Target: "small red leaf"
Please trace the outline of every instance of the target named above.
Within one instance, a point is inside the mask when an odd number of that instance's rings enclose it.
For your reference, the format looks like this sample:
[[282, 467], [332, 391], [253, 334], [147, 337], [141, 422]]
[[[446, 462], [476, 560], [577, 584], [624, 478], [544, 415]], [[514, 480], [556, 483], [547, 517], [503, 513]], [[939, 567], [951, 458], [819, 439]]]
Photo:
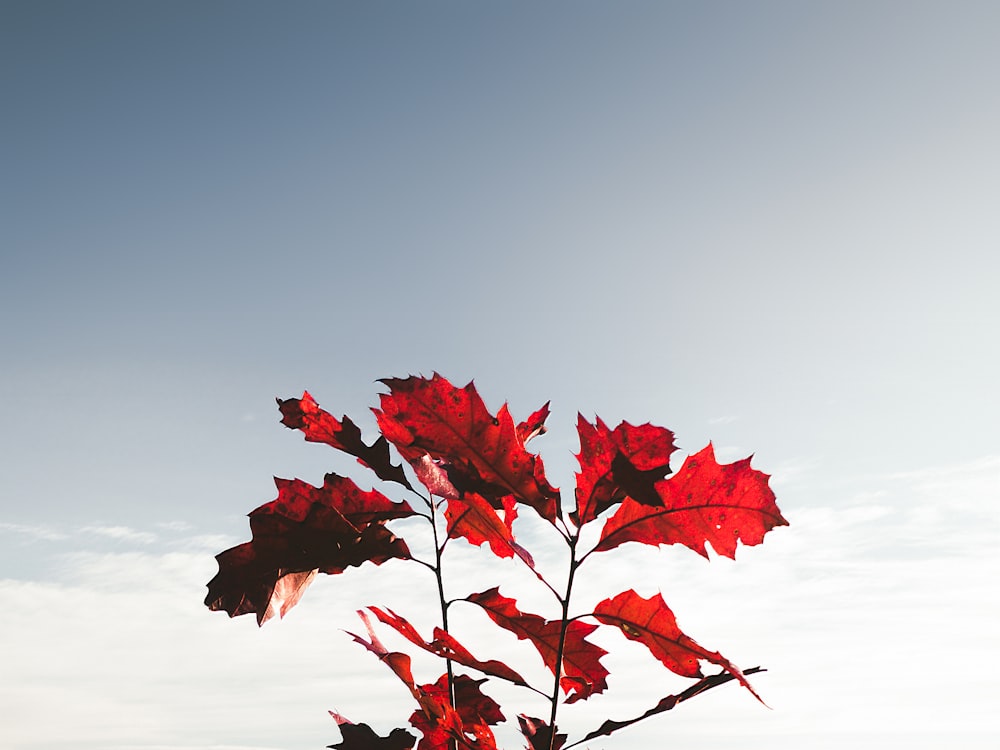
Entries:
[[766, 532], [777, 526], [787, 525], [776, 504], [774, 494], [768, 486], [768, 475], [750, 468], [750, 458], [722, 466], [716, 462], [711, 443], [705, 449], [687, 458], [677, 474], [655, 484], [663, 507], [652, 507], [627, 499], [603, 527], [600, 540], [594, 551], [608, 550], [630, 540], [652, 545], [681, 543], [707, 558], [706, 541], [721, 555], [734, 558], [738, 540], [747, 545], [760, 544]]
[[517, 555], [531, 567], [535, 566], [531, 555], [515, 541], [512, 531], [512, 524], [517, 512], [513, 496], [506, 496], [502, 501], [504, 516], [501, 520], [496, 510], [481, 496], [475, 493], [466, 493], [463, 497], [450, 499], [445, 509], [449, 538], [463, 537], [477, 547], [487, 542], [492, 552], [499, 557], [508, 558]]
[[527, 750], [560, 750], [564, 745], [567, 738], [566, 734], [556, 732], [554, 744], [552, 740], [552, 734], [553, 728], [541, 719], [521, 714], [518, 718], [521, 731], [529, 743]]
[[547, 430], [545, 423], [550, 413], [550, 402], [546, 402], [543, 406], [534, 412], [524, 421], [517, 425], [517, 433], [522, 443], [526, 444], [529, 440], [540, 435], [544, 434]]
[[461, 492], [475, 491], [493, 500], [508, 494], [531, 506], [546, 520], [554, 522], [559, 513], [558, 492], [545, 480], [541, 458], [527, 451], [505, 404], [495, 417], [487, 409], [472, 383], [460, 390], [436, 373], [431, 379], [413, 377], [380, 381], [389, 387], [391, 393], [381, 395], [381, 410], [374, 410], [383, 435], [398, 448], [408, 461], [427, 453], [447, 470], [450, 481]]
[[307, 441], [324, 443], [356, 457], [361, 464], [372, 469], [380, 479], [395, 482], [412, 489], [401, 467], [391, 463], [387, 440], [381, 436], [370, 446], [363, 442], [359, 428], [345, 415], [340, 421], [321, 408], [308, 392], [304, 392], [301, 399], [276, 399], [283, 418], [280, 422], [290, 428], [302, 430]]
[[[608, 652], [584, 638], [595, 630], [596, 626], [575, 619], [566, 624], [560, 685], [567, 694], [566, 702], [571, 703], [601, 692], [607, 687], [606, 677], [610, 674], [598, 660]], [[515, 600], [501, 596], [497, 587], [486, 591], [468, 596], [467, 600], [480, 606], [495, 623], [513, 633], [520, 639], [528, 639], [539, 653], [548, 669], [556, 675], [560, 636], [563, 625], [562, 620], [548, 621], [537, 615], [522, 612], [517, 608]]]
[[578, 432], [582, 449], [577, 456], [581, 469], [577, 474], [576, 509], [575, 522], [580, 525], [591, 521], [608, 508], [628, 497], [644, 505], [662, 505], [655, 491], [655, 484], [670, 472], [669, 459], [675, 449], [672, 431], [649, 424], [637, 426], [622, 421], [612, 432], [599, 417], [592, 426], [578, 414]]
[[331, 710], [330, 714], [338, 724], [342, 737], [342, 742], [327, 747], [333, 750], [408, 750], [414, 746], [416, 739], [413, 735], [401, 728], [394, 729], [388, 737], [379, 737], [368, 724], [356, 724]]
[[369, 607], [379, 620], [394, 629], [417, 646], [441, 657], [469, 667], [477, 669], [487, 674], [501, 678], [521, 686], [528, 686], [522, 676], [501, 662], [494, 660], [484, 662], [477, 659], [449, 633], [439, 628], [434, 628], [432, 641], [426, 641], [408, 621], [391, 610], [386, 610], [376, 607]]
[[707, 650], [681, 631], [677, 625], [673, 614], [660, 595], [644, 599], [632, 589], [598, 603], [593, 614], [600, 622], [617, 627], [628, 639], [642, 642], [661, 663], [673, 672], [686, 677], [703, 677], [699, 661], [705, 660], [722, 667], [736, 679], [756, 697], [761, 700], [739, 669], [719, 653]]

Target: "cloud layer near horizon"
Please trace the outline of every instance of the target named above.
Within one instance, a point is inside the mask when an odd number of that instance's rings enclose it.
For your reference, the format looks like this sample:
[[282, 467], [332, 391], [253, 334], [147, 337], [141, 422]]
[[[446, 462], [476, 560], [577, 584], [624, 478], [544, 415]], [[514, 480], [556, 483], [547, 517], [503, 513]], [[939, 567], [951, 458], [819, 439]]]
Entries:
[[[795, 487], [776, 485], [792, 527], [772, 533], [761, 547], [740, 549], [736, 563], [714, 556], [709, 565], [683, 549], [650, 550], [628, 544], [614, 560], [597, 558], [578, 591], [578, 607], [634, 585], [644, 596], [661, 590], [685, 631], [744, 666], [761, 663], [770, 670], [753, 680], [774, 711], [765, 710], [740, 690], [724, 688], [598, 744], [611, 748], [650, 743], [665, 730], [683, 738], [686, 748], [712, 748], [766, 734], [773, 748], [817, 747], [846, 731], [886, 735], [886, 747], [912, 731], [923, 736], [908, 747], [933, 748], [942, 736], [962, 737], [963, 747], [987, 749], [1000, 644], [993, 623], [1000, 612], [995, 593], [1000, 564], [991, 552], [1000, 532], [1000, 510], [995, 503], [1000, 477], [1000, 457], [914, 473], [871, 478], [847, 508], [797, 508]], [[329, 708], [385, 731], [404, 723], [412, 707], [399, 682], [338, 629], [358, 630], [352, 611], [366, 604], [387, 604], [428, 632], [435, 618], [426, 605], [426, 576], [395, 562], [318, 580], [287, 618], [258, 630], [250, 617], [231, 621], [202, 607], [204, 584], [215, 571], [212, 554], [240, 540], [196, 536], [177, 523], [170, 529], [112, 531], [0, 527], [6, 542], [47, 545], [52, 566], [47, 580], [0, 579], [0, 642], [10, 645], [0, 699], [9, 709], [3, 736], [12, 748], [43, 748], [65, 743], [84, 748], [305, 750], [335, 741], [337, 732], [325, 712]], [[598, 715], [621, 719], [634, 715], [685, 684], [664, 672], [637, 646], [609, 633], [594, 638], [609, 649], [610, 690], [584, 707], [567, 707], [561, 724], [573, 732], [587, 731]], [[481, 590], [495, 584], [539, 611], [546, 601], [512, 563], [498, 566], [473, 549], [456, 550], [454, 591]], [[531, 651], [469, 617], [457, 617], [456, 631], [475, 653], [510, 655], [529, 675], [545, 675]], [[509, 702], [508, 712], [539, 709], [523, 691], [486, 687]], [[940, 693], [961, 683], [961, 698], [946, 712], [938, 710]], [[438, 665], [427, 655], [416, 655], [415, 664], [430, 681]], [[837, 717], [852, 715], [849, 729]]]

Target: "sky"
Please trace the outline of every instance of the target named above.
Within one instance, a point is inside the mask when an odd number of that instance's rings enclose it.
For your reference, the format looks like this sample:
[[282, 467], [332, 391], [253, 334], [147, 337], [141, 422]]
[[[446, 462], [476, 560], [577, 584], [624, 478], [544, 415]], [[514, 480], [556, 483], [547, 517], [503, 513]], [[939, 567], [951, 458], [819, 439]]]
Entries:
[[[401, 685], [342, 631], [360, 628], [354, 609], [383, 603], [429, 629], [428, 580], [397, 562], [321, 579], [280, 623], [209, 612], [202, 603], [218, 552], [250, 538], [245, 513], [274, 498], [273, 475], [318, 483], [332, 469], [370, 483], [354, 462], [281, 427], [274, 401], [310, 391], [333, 414], [348, 414], [373, 438], [379, 378], [438, 372], [460, 386], [472, 379], [492, 410], [506, 402], [521, 419], [551, 398], [550, 432], [536, 441], [553, 483], [572, 496], [577, 415], [670, 427], [684, 455], [712, 442], [721, 461], [753, 455], [790, 523], [732, 560], [626, 545], [592, 570], [580, 601], [635, 586], [645, 597], [661, 591], [686, 633], [740, 665], [767, 667], [753, 682], [770, 708], [730, 685], [586, 747], [609, 750], [674, 743], [689, 749], [996, 748], [1000, 691], [1000, 399], [1000, 138], [1000, 6], [991, 2], [212, 2], [0, 1], [0, 398], [0, 745], [11, 750], [309, 750], [340, 741], [330, 709], [387, 733], [413, 710]], [[685, 685], [623, 639], [608, 636], [609, 693], [564, 711], [559, 723], [577, 738], [606, 718], [633, 717]], [[532, 578], [472, 548], [455, 550], [454, 591], [494, 585], [532, 602]], [[507, 747], [519, 747], [514, 715], [543, 711], [527, 696], [488, 684], [510, 719], [497, 733]], [[473, 621], [459, 622], [477, 648], [534, 657]], [[414, 661], [430, 682], [439, 664]]]

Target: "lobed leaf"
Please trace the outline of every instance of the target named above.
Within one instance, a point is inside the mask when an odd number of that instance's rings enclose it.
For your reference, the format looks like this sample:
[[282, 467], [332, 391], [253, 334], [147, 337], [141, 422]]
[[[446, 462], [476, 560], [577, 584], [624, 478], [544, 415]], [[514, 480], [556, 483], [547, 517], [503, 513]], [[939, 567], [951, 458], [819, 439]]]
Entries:
[[360, 430], [346, 415], [340, 421], [321, 408], [308, 392], [304, 392], [301, 399], [276, 399], [283, 418], [281, 423], [292, 429], [298, 429], [303, 432], [307, 441], [324, 443], [356, 457], [361, 464], [373, 470], [380, 479], [395, 482], [412, 489], [400, 465], [391, 464], [388, 441], [381, 435], [370, 447], [362, 439]]
[[475, 546], [487, 543], [494, 555], [502, 558], [519, 557], [530, 567], [534, 568], [534, 562], [529, 552], [515, 541], [512, 530], [512, 524], [517, 514], [514, 496], [507, 495], [501, 501], [505, 517], [501, 519], [497, 512], [480, 494], [470, 492], [464, 494], [461, 498], [455, 497], [448, 500], [445, 510], [448, 538], [462, 537]]
[[[564, 624], [562, 620], [548, 621], [538, 615], [522, 612], [517, 608], [515, 600], [500, 595], [497, 587], [471, 595], [465, 599], [480, 606], [497, 625], [513, 633], [520, 639], [528, 639], [539, 653], [545, 664], [553, 674], [557, 674], [559, 667], [558, 663], [559, 643]], [[587, 640], [586, 636], [596, 630], [596, 626], [576, 620], [565, 623], [565, 638], [560, 676], [560, 686], [567, 695], [566, 702], [570, 703], [587, 698], [606, 689], [608, 672], [600, 662], [600, 658], [608, 652]]]
[[750, 468], [750, 458], [724, 465], [716, 463], [713, 449], [710, 445], [686, 459], [679, 472], [668, 479], [656, 483], [655, 488], [662, 502], [662, 507], [643, 505], [627, 497], [619, 508], [606, 522], [595, 551], [607, 551], [629, 540], [652, 545], [681, 543], [707, 558], [706, 542], [719, 554], [734, 559], [738, 540], [747, 545], [758, 545], [770, 529], [788, 524], [777, 507], [774, 494], [768, 486], [768, 475]]
[[669, 459], [675, 449], [672, 431], [648, 424], [637, 426], [622, 421], [612, 432], [598, 416], [592, 425], [579, 414], [577, 427], [581, 448], [577, 457], [580, 467], [577, 477], [575, 522], [578, 526], [590, 522], [606, 510], [628, 497], [641, 504], [657, 506], [662, 504], [655, 490], [655, 484], [670, 472]]
[[317, 572], [337, 574], [368, 561], [378, 565], [392, 558], [408, 559], [410, 555], [406, 543], [384, 526], [385, 521], [412, 515], [413, 511], [407, 503], [395, 503], [377, 491], [363, 491], [349, 479], [328, 473], [322, 487], [315, 487], [300, 480], [274, 479], [279, 493], [277, 499], [259, 507], [249, 514], [252, 540], [217, 554], [219, 571], [209, 583], [205, 604], [212, 610], [224, 610], [232, 617], [255, 612], [259, 626], [275, 615], [283, 616], [297, 603]]
[[643, 643], [657, 660], [673, 672], [686, 677], [703, 677], [700, 665], [700, 660], [706, 660], [721, 667], [735, 678], [759, 700], [763, 702], [738, 668], [719, 653], [704, 648], [680, 630], [672, 612], [659, 594], [645, 600], [632, 589], [598, 603], [593, 614], [600, 622], [617, 627], [627, 638]]
[[550, 486], [545, 478], [541, 457], [525, 451], [524, 442], [505, 404], [495, 416], [490, 413], [471, 382], [463, 388], [458, 388], [436, 373], [431, 379], [415, 377], [381, 380], [391, 391], [380, 396], [380, 410], [374, 410], [382, 433], [411, 464], [425, 454], [447, 471], [449, 480], [460, 493], [477, 492], [493, 502], [509, 494], [532, 507], [549, 522], [554, 522], [559, 513], [558, 491]]

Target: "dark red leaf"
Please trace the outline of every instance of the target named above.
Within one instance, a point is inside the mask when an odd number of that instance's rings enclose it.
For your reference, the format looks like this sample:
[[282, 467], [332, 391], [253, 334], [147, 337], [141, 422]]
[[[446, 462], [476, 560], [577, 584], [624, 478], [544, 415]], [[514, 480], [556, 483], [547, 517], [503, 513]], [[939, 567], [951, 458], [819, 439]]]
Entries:
[[644, 600], [633, 589], [598, 603], [593, 614], [600, 622], [617, 627], [628, 639], [642, 642], [661, 663], [673, 672], [686, 677], [703, 677], [700, 665], [700, 660], [706, 660], [721, 667], [735, 678], [756, 697], [761, 700], [739, 669], [719, 653], [707, 650], [678, 629], [674, 615], [659, 594]]
[[345, 415], [340, 421], [321, 408], [308, 392], [304, 392], [301, 399], [276, 399], [283, 418], [280, 422], [290, 428], [302, 430], [307, 441], [324, 443], [356, 457], [361, 464], [370, 468], [383, 480], [393, 481], [412, 489], [401, 467], [391, 463], [388, 442], [382, 435], [370, 446], [363, 442], [359, 428]]
[[496, 750], [495, 738], [489, 724], [504, 720], [498, 704], [480, 691], [479, 686], [483, 680], [476, 681], [464, 675], [456, 675], [454, 681], [456, 709], [449, 704], [448, 677], [446, 673], [440, 677], [436, 683], [419, 686], [426, 705], [434, 705], [433, 710], [418, 710], [409, 718], [412, 725], [424, 734], [417, 750], [446, 750], [457, 745], [472, 750]]
[[527, 750], [547, 750], [551, 747], [555, 750], [559, 750], [565, 745], [567, 734], [556, 733], [554, 746], [552, 742], [552, 728], [543, 720], [522, 714], [518, 718], [519, 723], [522, 734], [526, 737], [529, 743]]
[[441, 657], [523, 686], [528, 686], [522, 676], [501, 662], [494, 660], [484, 662], [477, 659], [449, 633], [437, 627], [433, 632], [434, 639], [428, 642], [420, 636], [417, 630], [406, 620], [391, 610], [386, 610], [376, 607], [369, 607], [379, 620], [388, 625], [419, 647]]
[[348, 478], [328, 474], [321, 489], [299, 480], [275, 479], [279, 497], [249, 513], [253, 540], [218, 554], [219, 573], [209, 582], [205, 603], [211, 610], [225, 610], [231, 617], [256, 612], [258, 624], [262, 624], [276, 614], [283, 616], [299, 599], [317, 571], [335, 575], [367, 561], [379, 564], [391, 558], [410, 558], [406, 543], [384, 526], [385, 521], [412, 515], [414, 511], [405, 503], [396, 503], [376, 491], [363, 491]]
[[649, 424], [637, 426], [622, 421], [612, 432], [599, 417], [593, 425], [578, 414], [578, 432], [582, 449], [577, 456], [581, 469], [577, 474], [576, 502], [577, 508], [573, 521], [582, 526], [628, 496], [637, 502], [647, 505], [661, 505], [660, 500], [654, 489], [655, 484], [670, 472], [669, 459], [675, 449], [672, 431]]
[[480, 687], [487, 679], [474, 680], [466, 675], [455, 675], [454, 682], [456, 707], [463, 722], [466, 727], [476, 724], [494, 725], [506, 721], [498, 703], [482, 692]]
[[461, 498], [453, 498], [448, 501], [445, 510], [449, 538], [463, 537], [477, 547], [487, 542], [492, 552], [499, 557], [508, 558], [516, 555], [533, 568], [534, 563], [530, 554], [515, 541], [512, 530], [512, 524], [517, 515], [514, 497], [509, 495], [502, 499], [504, 517], [500, 518], [496, 510], [481, 496], [475, 493], [467, 493]]
[[[714, 687], [727, 683], [736, 679], [732, 674], [723, 672], [718, 674], [706, 677], [680, 693], [675, 695], [669, 695], [660, 700], [657, 705], [637, 717], [626, 720], [607, 720], [596, 730], [592, 731], [578, 741], [566, 747], [572, 747], [600, 736], [607, 736], [618, 730], [631, 725], [655, 715], [672, 709], [679, 703], [694, 697]], [[765, 671], [758, 667], [744, 670], [744, 675], [752, 674]]]
[[734, 558], [738, 540], [747, 545], [759, 545], [767, 531], [777, 526], [787, 525], [775, 502], [775, 496], [768, 486], [768, 475], [750, 468], [750, 458], [725, 465], [716, 463], [711, 443], [705, 449], [687, 458], [677, 474], [656, 484], [656, 489], [663, 503], [662, 507], [650, 507], [626, 498], [618, 510], [606, 523], [595, 551], [609, 550], [627, 541], [634, 541], [652, 545], [681, 543], [707, 558], [706, 541], [721, 555]]
[[402, 728], [393, 729], [388, 737], [380, 737], [366, 724], [356, 724], [330, 710], [330, 715], [337, 721], [342, 737], [342, 742], [328, 746], [333, 750], [408, 750], [413, 747], [417, 738]]
[[558, 491], [550, 486], [545, 478], [541, 458], [527, 451], [505, 404], [495, 417], [487, 409], [472, 382], [460, 390], [436, 373], [431, 379], [413, 377], [380, 381], [389, 387], [391, 393], [381, 395], [381, 409], [375, 412], [382, 433], [411, 463], [425, 453], [446, 469], [451, 483], [461, 492], [475, 491], [493, 501], [508, 494], [531, 506], [545, 519], [553, 523], [558, 515]]
[[[537, 615], [522, 612], [517, 608], [515, 600], [501, 596], [497, 587], [468, 596], [467, 600], [480, 606], [495, 623], [513, 633], [520, 639], [528, 639], [539, 653], [549, 670], [556, 674], [558, 670], [558, 647], [563, 624], [561, 620], [548, 621]], [[598, 660], [608, 652], [585, 639], [597, 627], [575, 619], [566, 625], [560, 685], [567, 694], [566, 702], [571, 703], [601, 692], [607, 687], [606, 677], [610, 674]]]

